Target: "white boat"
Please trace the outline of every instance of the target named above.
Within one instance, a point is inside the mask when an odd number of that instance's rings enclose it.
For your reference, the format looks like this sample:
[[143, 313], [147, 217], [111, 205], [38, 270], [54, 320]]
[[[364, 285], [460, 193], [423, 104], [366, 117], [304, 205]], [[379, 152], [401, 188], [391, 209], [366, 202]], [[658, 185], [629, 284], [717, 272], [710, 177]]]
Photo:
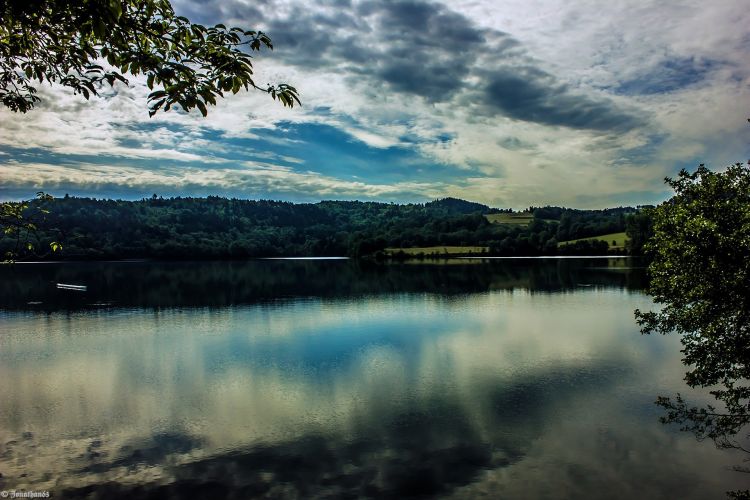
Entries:
[[71, 284], [57, 283], [56, 288], [60, 289], [78, 291], [84, 292], [87, 291], [87, 286], [83, 285], [75, 285]]

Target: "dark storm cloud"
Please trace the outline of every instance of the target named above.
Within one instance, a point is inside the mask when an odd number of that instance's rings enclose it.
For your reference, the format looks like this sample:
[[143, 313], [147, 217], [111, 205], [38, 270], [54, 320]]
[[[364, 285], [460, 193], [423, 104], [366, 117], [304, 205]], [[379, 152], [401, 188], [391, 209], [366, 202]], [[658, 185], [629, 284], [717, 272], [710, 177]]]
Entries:
[[386, 64], [381, 68], [379, 75], [396, 90], [421, 95], [433, 101], [441, 101], [460, 86], [460, 75], [455, 74], [455, 67], [451, 65], [426, 65], [415, 71], [415, 61], [401, 60]]
[[[421, 96], [429, 102], [450, 102], [461, 93], [463, 102], [481, 105], [485, 113], [500, 114], [516, 119], [549, 125], [601, 131], [620, 131], [632, 129], [643, 122], [604, 97], [584, 95], [573, 91], [554, 76], [540, 69], [541, 63], [528, 55], [519, 41], [504, 32], [482, 28], [463, 15], [439, 4], [415, 0], [404, 1], [324, 2], [314, 8], [294, 9], [293, 14], [280, 17], [269, 7], [250, 19], [264, 19], [263, 26], [275, 42], [274, 56], [289, 64], [311, 70], [321, 70], [345, 74], [352, 85], [377, 92], [394, 92]], [[230, 1], [220, 3], [225, 16], [249, 8]], [[200, 4], [189, 2], [193, 9]]]
[[[365, 2], [346, 10], [337, 10], [333, 13], [312, 12], [290, 19], [277, 19], [268, 23], [268, 29], [281, 56], [290, 63], [312, 69], [335, 68], [353, 73], [361, 79], [373, 79], [386, 82], [393, 91], [419, 95], [432, 102], [447, 100], [465, 85], [465, 81], [478, 57], [487, 49], [486, 33], [465, 17], [437, 4], [421, 2]], [[494, 33], [494, 38], [508, 36]]]
[[483, 30], [478, 29], [472, 22], [462, 15], [435, 4], [419, 2], [389, 2], [381, 5], [380, 16], [380, 24], [382, 29], [401, 30], [412, 41], [422, 45], [434, 47], [441, 47], [446, 50], [455, 51], [457, 45], [478, 44], [484, 41]]
[[334, 16], [326, 17], [319, 13], [304, 19], [272, 22], [269, 29], [283, 43], [290, 42], [295, 63], [309, 67], [324, 64], [330, 67], [345, 65], [363, 81], [378, 81], [387, 83], [391, 91], [419, 95], [431, 102], [448, 102], [459, 92], [473, 90], [467, 82], [469, 76], [480, 76], [480, 92], [472, 92], [477, 102], [511, 118], [556, 126], [605, 131], [629, 130], [641, 124], [641, 120], [621, 110], [612, 102], [604, 98], [576, 94], [550, 74], [538, 68], [538, 62], [525, 55], [520, 43], [506, 33], [479, 28], [464, 16], [449, 10], [441, 5], [416, 1], [401, 2], [368, 2], [357, 5], [353, 13], [338, 11]]
[[[257, 7], [234, 1], [216, 0], [180, 0], [172, 2], [175, 6], [178, 14], [187, 17], [193, 22], [201, 24], [211, 25], [221, 23], [226, 23], [230, 20], [237, 19], [243, 20], [243, 27], [247, 29], [255, 29], [253, 26], [262, 21], [263, 17], [261, 10]], [[264, 1], [258, 1], [257, 4], [262, 5], [268, 3]]]
[[339, 13], [328, 16], [311, 12], [291, 19], [275, 19], [269, 22], [266, 31], [272, 38], [274, 45], [274, 56], [278, 56], [288, 63], [308, 69], [318, 69], [329, 68], [343, 62], [361, 63], [366, 61], [369, 50], [360, 45], [361, 35], [354, 33], [362, 29], [349, 13]]
[[387, 3], [379, 14], [379, 32], [386, 34], [384, 50], [375, 69], [375, 74], [390, 84], [393, 89], [420, 95], [431, 101], [443, 101], [465, 86], [464, 81], [471, 71], [473, 65], [486, 48], [485, 32], [479, 29], [463, 16], [449, 11], [441, 6], [416, 2]]
[[487, 83], [484, 93], [490, 108], [514, 119], [539, 123], [547, 125], [603, 131], [624, 131], [632, 129], [642, 124], [642, 119], [621, 109], [611, 101], [603, 97], [592, 97], [574, 92], [565, 84], [561, 83], [552, 75], [538, 68], [505, 66], [489, 72], [486, 77]]

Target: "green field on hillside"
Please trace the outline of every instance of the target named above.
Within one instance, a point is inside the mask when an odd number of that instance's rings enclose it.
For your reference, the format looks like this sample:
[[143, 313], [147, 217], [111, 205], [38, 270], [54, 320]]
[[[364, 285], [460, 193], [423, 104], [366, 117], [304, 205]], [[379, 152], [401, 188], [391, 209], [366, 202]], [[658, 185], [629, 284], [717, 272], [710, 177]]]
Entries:
[[517, 212], [515, 213], [509, 213], [487, 214], [485, 216], [490, 223], [495, 224], [522, 225], [528, 225], [534, 220], [533, 214], [529, 212]]
[[394, 255], [400, 252], [410, 256], [414, 256], [422, 254], [426, 256], [459, 255], [479, 255], [488, 251], [488, 247], [476, 246], [435, 246], [431, 247], [392, 248], [386, 248], [384, 252], [387, 255]]
[[574, 243], [578, 241], [591, 241], [598, 240], [605, 241], [609, 244], [609, 248], [613, 250], [625, 250], [625, 245], [628, 240], [628, 238], [625, 232], [619, 232], [617, 233], [613, 233], [592, 237], [583, 238], [561, 242], [558, 243], [558, 246], [563, 246]]

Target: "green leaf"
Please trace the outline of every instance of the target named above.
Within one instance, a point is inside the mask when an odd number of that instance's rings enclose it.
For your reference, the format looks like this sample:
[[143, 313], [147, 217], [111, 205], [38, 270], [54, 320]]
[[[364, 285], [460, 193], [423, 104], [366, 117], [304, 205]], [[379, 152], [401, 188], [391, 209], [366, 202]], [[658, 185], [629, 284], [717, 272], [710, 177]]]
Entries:
[[104, 23], [101, 19], [96, 19], [93, 24], [93, 29], [94, 33], [98, 39], [103, 39], [105, 35], [106, 31], [106, 27]]
[[207, 116], [207, 110], [205, 105], [202, 101], [198, 100], [197, 102], [196, 100], [196, 105], [200, 111], [204, 118], [205, 117]]
[[110, 0], [109, 3], [109, 9], [114, 18], [120, 18], [122, 14], [122, 6], [119, 0]]

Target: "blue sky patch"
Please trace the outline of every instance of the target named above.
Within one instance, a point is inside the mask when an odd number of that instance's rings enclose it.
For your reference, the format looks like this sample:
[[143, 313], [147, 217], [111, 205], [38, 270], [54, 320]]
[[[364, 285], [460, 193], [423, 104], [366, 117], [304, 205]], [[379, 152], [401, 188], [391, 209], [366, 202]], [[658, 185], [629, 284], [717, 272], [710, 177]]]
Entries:
[[616, 89], [617, 94], [632, 95], [652, 95], [678, 91], [703, 82], [711, 72], [721, 66], [720, 62], [707, 59], [698, 59], [693, 57], [666, 59], [655, 67], [633, 79], [621, 82]]

